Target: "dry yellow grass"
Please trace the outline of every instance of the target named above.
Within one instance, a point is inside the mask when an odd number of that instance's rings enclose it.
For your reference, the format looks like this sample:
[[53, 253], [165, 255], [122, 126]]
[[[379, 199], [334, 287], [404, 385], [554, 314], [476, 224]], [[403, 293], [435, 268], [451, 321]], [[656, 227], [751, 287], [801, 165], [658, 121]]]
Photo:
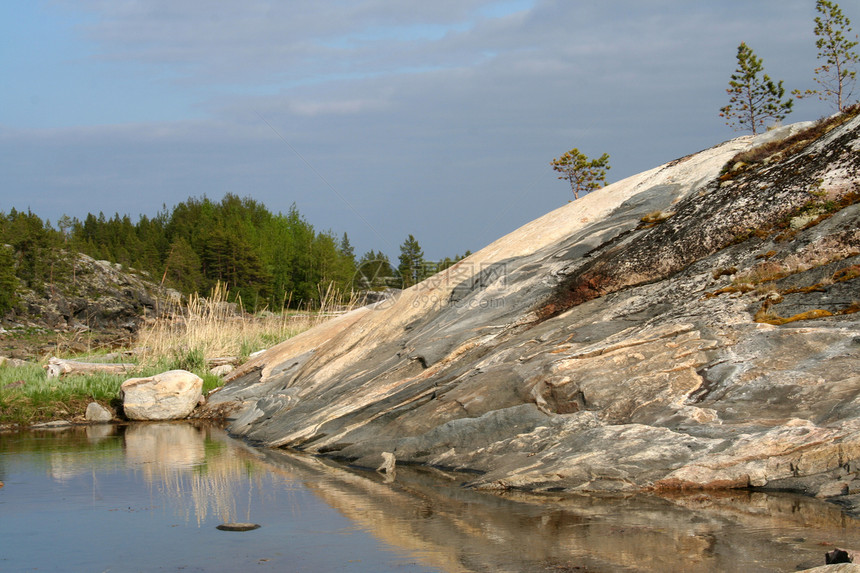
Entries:
[[330, 286], [326, 291], [320, 290], [321, 308], [301, 311], [284, 311], [280, 313], [262, 312], [252, 315], [245, 313], [240, 299], [231, 297], [229, 292], [222, 284], [217, 284], [206, 298], [192, 294], [185, 307], [178, 305], [156, 320], [140, 328], [135, 346], [139, 349], [139, 356], [141, 364], [150, 364], [185, 360], [200, 366], [219, 358], [232, 357], [242, 361], [254, 352], [265, 349], [302, 332], [350, 308], [351, 304], [338, 306], [337, 302], [343, 297]]

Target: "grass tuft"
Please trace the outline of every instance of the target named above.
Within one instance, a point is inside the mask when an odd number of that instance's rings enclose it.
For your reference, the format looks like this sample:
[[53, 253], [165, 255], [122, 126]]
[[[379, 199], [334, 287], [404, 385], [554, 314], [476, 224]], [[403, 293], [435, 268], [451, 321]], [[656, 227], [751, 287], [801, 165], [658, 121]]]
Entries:
[[774, 162], [798, 152], [835, 128], [846, 123], [860, 114], [860, 102], [845, 109], [842, 113], [820, 119], [811, 126], [789, 137], [767, 143], [739, 153], [727, 162], [721, 172], [720, 180], [725, 181], [755, 165]]

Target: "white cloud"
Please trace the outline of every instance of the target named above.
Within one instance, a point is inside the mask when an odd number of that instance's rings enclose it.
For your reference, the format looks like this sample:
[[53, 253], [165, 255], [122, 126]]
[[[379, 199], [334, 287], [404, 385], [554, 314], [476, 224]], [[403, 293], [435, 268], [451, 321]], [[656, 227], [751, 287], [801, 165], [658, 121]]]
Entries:
[[379, 100], [365, 99], [345, 99], [347, 100], [327, 101], [293, 101], [289, 102], [289, 108], [291, 112], [301, 116], [313, 116], [333, 114], [338, 115], [343, 115], [354, 114], [377, 111], [381, 111], [387, 107], [387, 102]]
[[[611, 153], [613, 181], [733, 136], [717, 117], [739, 42], [747, 40], [764, 59], [768, 72], [791, 88], [810, 80], [816, 57], [812, 34], [813, 8], [808, 0], [727, 1], [715, 3], [656, 0], [608, 0], [604, 2], [452, 0], [425, 2], [370, 0], [295, 2], [172, 0], [80, 0], [63, 5], [89, 14], [81, 33], [96, 45], [94, 52], [155, 86], [145, 99], [111, 96], [112, 109], [158, 108], [180, 93], [195, 121], [148, 122], [43, 132], [0, 130], [1, 211], [12, 201], [39, 199], [46, 209], [126, 211], [148, 213], [192, 195], [251, 194], [274, 210], [286, 210], [293, 201], [315, 226], [349, 232], [360, 249], [387, 248], [290, 149], [291, 145], [395, 245], [412, 232], [432, 257], [473, 250], [567, 200], [567, 192], [548, 167], [549, 160], [574, 146], [590, 154]], [[823, 113], [805, 103], [798, 105], [797, 120], [814, 118]], [[99, 90], [91, 90], [93, 110], [101, 106]]]

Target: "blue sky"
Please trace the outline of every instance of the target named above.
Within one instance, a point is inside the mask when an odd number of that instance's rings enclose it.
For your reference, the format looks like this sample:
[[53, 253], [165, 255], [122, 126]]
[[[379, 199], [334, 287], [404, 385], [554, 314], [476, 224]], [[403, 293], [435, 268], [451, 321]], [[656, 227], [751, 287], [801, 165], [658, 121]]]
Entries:
[[[0, 4], [0, 61], [6, 74], [0, 94], [0, 211], [27, 209], [53, 221], [63, 214], [82, 218], [88, 213], [150, 215], [192, 196], [219, 200], [227, 192], [259, 199], [276, 213], [293, 205], [318, 229], [348, 233], [358, 252], [381, 250], [394, 257], [408, 233], [418, 238], [428, 258], [440, 258], [479, 248], [573, 198], [565, 182], [557, 180], [548, 162], [574, 146], [589, 155], [611, 154], [611, 182], [737, 136], [718, 116], [739, 43], [745, 40], [764, 61], [766, 72], [789, 88], [810, 89], [816, 61], [813, 0], [707, 1], [609, 0], [599, 3], [568, 0], [321, 0], [317, 1], [201, 0], [11, 0]], [[826, 103], [803, 99], [787, 121], [813, 120], [832, 112]], [[847, 17], [860, 19], [860, 7], [842, 2]]]

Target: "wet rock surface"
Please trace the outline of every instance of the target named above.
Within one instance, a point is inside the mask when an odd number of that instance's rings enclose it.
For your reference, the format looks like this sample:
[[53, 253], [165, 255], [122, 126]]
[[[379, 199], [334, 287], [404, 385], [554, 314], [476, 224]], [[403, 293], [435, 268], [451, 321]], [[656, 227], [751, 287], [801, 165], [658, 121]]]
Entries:
[[841, 501], [852, 511], [851, 496], [860, 492], [860, 314], [860, 175], [860, 119], [854, 118], [815, 138], [734, 170], [736, 154], [797, 135], [809, 125], [788, 126], [758, 137], [739, 138], [606, 187], [526, 225], [445, 271], [391, 299], [335, 319], [276, 347], [230, 374], [227, 386], [209, 399], [210, 407], [233, 406], [232, 432], [269, 446], [296, 448], [377, 469], [388, 451], [401, 464], [420, 464], [472, 472], [471, 487], [576, 492], [750, 488], [790, 490]]

